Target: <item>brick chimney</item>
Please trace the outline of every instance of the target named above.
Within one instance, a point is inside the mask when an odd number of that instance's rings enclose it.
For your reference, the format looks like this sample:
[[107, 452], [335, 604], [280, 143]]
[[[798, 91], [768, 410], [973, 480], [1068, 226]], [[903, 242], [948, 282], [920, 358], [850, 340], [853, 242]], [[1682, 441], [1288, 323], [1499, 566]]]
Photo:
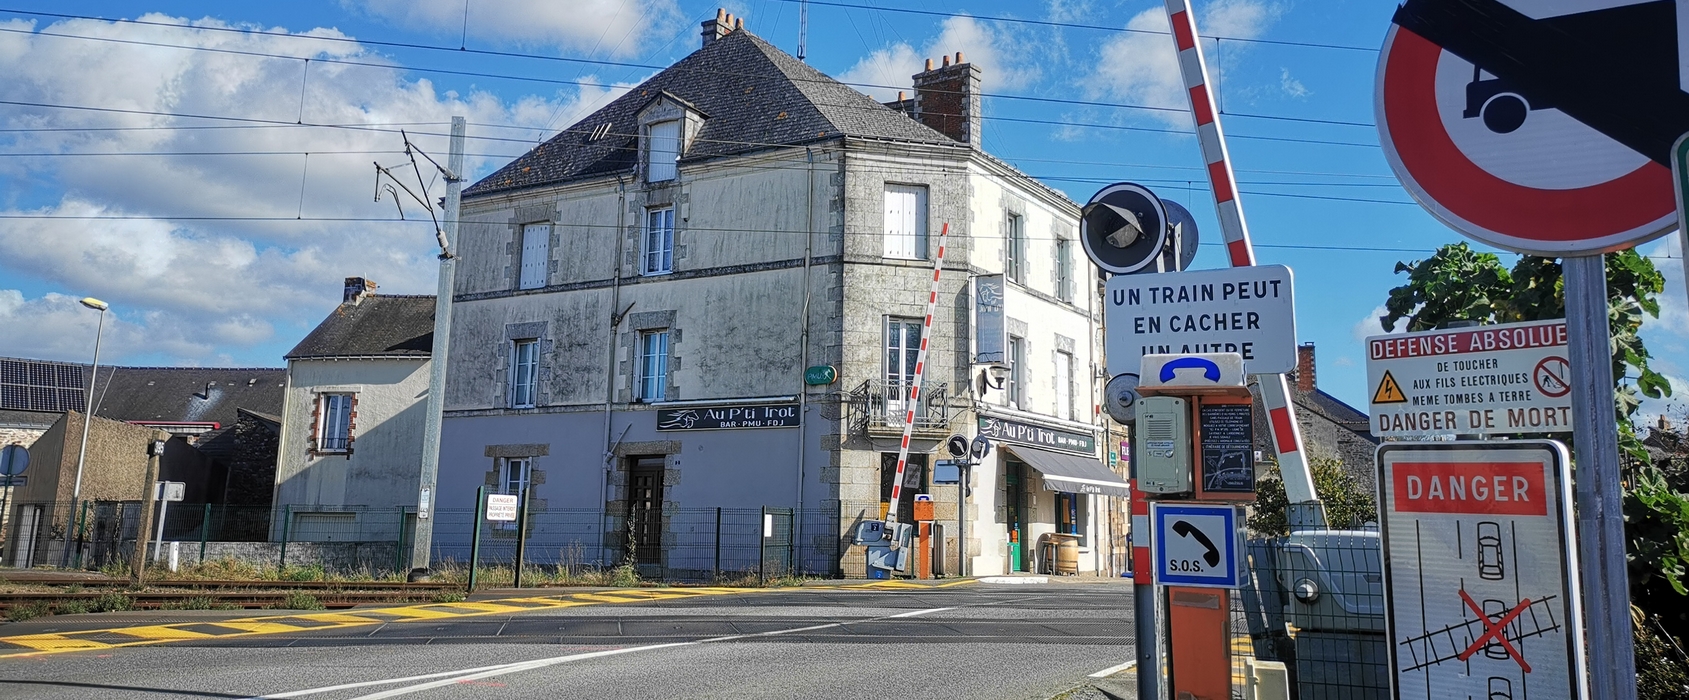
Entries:
[[935, 69], [931, 58], [926, 61], [926, 70], [913, 76], [915, 92], [914, 116], [924, 124], [958, 141], [977, 148], [981, 146], [981, 99], [982, 70], [964, 61], [962, 52], [956, 52], [954, 65], [950, 56], [943, 56], [941, 66]]
[[[734, 30], [734, 17], [726, 12], [724, 8], [718, 8], [717, 15], [712, 19], [701, 23], [702, 46], [707, 46], [714, 41], [723, 37]], [[740, 25], [742, 29], [742, 20], [740, 20]]]
[[1317, 388], [1315, 360], [1315, 348], [1314, 343], [1310, 342], [1299, 345], [1297, 349], [1296, 387], [1299, 392], [1314, 392]]
[[372, 295], [377, 287], [376, 283], [363, 277], [347, 277], [345, 281], [343, 295], [343, 304], [357, 305], [364, 297]]

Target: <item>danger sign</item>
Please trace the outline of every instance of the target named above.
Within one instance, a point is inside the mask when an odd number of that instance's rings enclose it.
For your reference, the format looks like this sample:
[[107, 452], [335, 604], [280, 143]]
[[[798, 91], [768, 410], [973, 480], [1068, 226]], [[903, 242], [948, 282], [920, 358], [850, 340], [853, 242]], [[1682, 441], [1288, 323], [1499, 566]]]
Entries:
[[1392, 685], [1397, 698], [1584, 698], [1585, 673], [1575, 539], [1571, 516], [1568, 457], [1562, 444], [1544, 439], [1498, 442], [1387, 443], [1378, 454], [1387, 633], [1390, 638]]
[[1369, 337], [1367, 341], [1372, 433], [1378, 437], [1459, 434], [1554, 433], [1571, 431], [1570, 369], [1566, 359], [1566, 327], [1563, 319]]

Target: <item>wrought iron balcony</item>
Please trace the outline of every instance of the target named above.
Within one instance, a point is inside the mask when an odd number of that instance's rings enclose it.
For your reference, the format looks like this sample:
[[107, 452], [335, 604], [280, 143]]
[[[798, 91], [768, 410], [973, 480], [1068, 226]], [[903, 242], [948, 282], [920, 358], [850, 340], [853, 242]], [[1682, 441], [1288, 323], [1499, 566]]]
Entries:
[[[910, 387], [906, 384], [869, 379], [847, 394], [846, 398], [849, 409], [849, 428], [852, 433], [901, 432], [908, 417]], [[914, 405], [914, 432], [948, 432], [954, 413], [949, 403], [947, 383], [926, 383]]]

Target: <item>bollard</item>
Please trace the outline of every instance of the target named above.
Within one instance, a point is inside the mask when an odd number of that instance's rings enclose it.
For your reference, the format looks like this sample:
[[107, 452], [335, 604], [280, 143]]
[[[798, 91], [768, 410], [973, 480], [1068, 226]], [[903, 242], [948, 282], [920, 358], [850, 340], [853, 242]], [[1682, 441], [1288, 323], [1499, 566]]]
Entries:
[[714, 568], [715, 578], [719, 580], [721, 572], [721, 541], [722, 519], [722, 508], [717, 506], [715, 515]]
[[474, 593], [478, 580], [478, 572], [481, 524], [485, 518], [486, 496], [486, 486], [477, 487], [477, 502], [474, 519], [471, 524], [472, 536], [470, 555], [470, 562], [467, 585], [467, 593]]
[[177, 572], [179, 568], [180, 554], [180, 541], [171, 541], [168, 556], [168, 570], [173, 573]]

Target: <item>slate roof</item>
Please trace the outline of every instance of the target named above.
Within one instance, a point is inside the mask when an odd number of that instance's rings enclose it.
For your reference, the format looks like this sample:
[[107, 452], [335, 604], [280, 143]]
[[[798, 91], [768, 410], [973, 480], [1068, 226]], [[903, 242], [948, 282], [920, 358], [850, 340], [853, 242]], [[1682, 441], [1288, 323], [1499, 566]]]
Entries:
[[[682, 163], [849, 136], [953, 146], [958, 142], [823, 74], [742, 28], [704, 46], [464, 191], [465, 197], [630, 171], [638, 164], [637, 114], [665, 92], [684, 101], [709, 117], [681, 159]], [[592, 132], [609, 123], [606, 136], [591, 141]]]
[[120, 421], [155, 422], [216, 422], [224, 426], [234, 425], [240, 408], [278, 415], [282, 410], [286, 377], [284, 368], [226, 368], [102, 367], [95, 382], [94, 395], [97, 416]]
[[[321, 323], [284, 357], [288, 359], [387, 356], [408, 356], [425, 358], [431, 355], [434, 324], [435, 297], [431, 295], [373, 295], [364, 296], [358, 304], [341, 304]], [[276, 410], [265, 412], [280, 413], [279, 404]]]

